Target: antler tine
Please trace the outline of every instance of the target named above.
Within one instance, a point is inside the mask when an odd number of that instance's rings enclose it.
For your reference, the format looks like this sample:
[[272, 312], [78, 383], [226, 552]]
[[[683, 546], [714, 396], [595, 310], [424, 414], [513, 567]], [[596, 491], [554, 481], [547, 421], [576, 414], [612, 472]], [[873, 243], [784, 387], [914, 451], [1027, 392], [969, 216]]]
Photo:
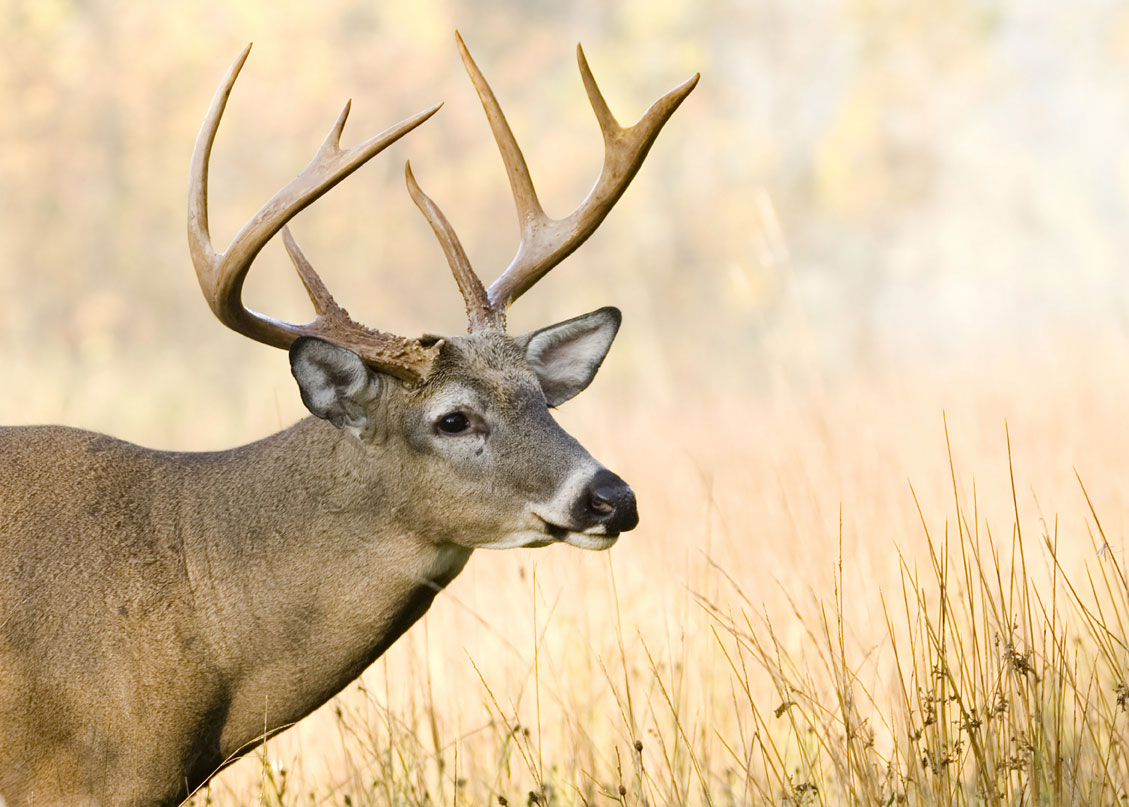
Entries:
[[506, 169], [518, 214], [521, 232], [518, 250], [509, 266], [487, 291], [490, 305], [501, 312], [588, 238], [603, 221], [637, 172], [662, 127], [699, 81], [698, 73], [657, 100], [634, 126], [623, 129], [614, 118], [595, 82], [581, 48], [577, 47], [578, 63], [584, 85], [603, 135], [605, 155], [601, 173], [585, 200], [567, 218], [555, 219], [545, 214], [537, 197], [526, 162], [493, 92], [471, 57], [461, 37], [456, 33], [460, 54], [485, 110]]
[[490, 304], [485, 288], [473, 269], [456, 233], [446, 217], [434, 202], [419, 186], [408, 162], [405, 166], [405, 177], [410, 196], [429, 222], [446, 256], [453, 275], [465, 301], [468, 319], [468, 331], [473, 332], [483, 330], [505, 330], [504, 311], [495, 310]]
[[314, 307], [315, 313], [318, 317], [326, 316], [337, 310], [344, 311], [336, 302], [322, 280], [306, 257], [292, 234], [288, 225], [283, 225], [281, 232], [284, 246]]
[[354, 350], [370, 364], [406, 381], [417, 382], [427, 377], [438, 347], [423, 348], [418, 340], [413, 340], [367, 328], [351, 319], [347, 311], [337, 303], [295, 240], [287, 224], [281, 230], [284, 246], [309, 296], [317, 315], [312, 322], [302, 325], [292, 326], [286, 323], [278, 324], [294, 329], [295, 337], [303, 335], [317, 336]]
[[342, 149], [339, 141], [351, 107], [346, 103], [339, 117], [309, 164], [291, 181], [270, 198], [235, 236], [225, 252], [217, 254], [210, 240], [207, 211], [207, 193], [209, 158], [222, 115], [237, 77], [250, 51], [249, 44], [229, 69], [216, 92], [197, 139], [191, 163], [188, 208], [188, 234], [190, 251], [202, 290], [213, 312], [225, 325], [259, 342], [285, 349], [300, 336], [323, 336], [355, 351], [369, 363], [406, 380], [417, 381], [427, 375], [435, 352], [424, 348], [417, 341], [375, 331], [353, 322], [335, 302], [303, 256], [290, 236], [286, 245], [316, 306], [323, 305], [315, 321], [300, 325], [279, 321], [246, 308], [240, 297], [248, 269], [262, 248], [288, 221], [381, 151], [432, 116], [441, 104], [412, 116], [352, 148]]
[[478, 94], [493, 132], [506, 169], [523, 234], [528, 224], [546, 217], [537, 196], [524, 156], [491, 88], [470, 54], [460, 33], [456, 31], [456, 42], [465, 68]]

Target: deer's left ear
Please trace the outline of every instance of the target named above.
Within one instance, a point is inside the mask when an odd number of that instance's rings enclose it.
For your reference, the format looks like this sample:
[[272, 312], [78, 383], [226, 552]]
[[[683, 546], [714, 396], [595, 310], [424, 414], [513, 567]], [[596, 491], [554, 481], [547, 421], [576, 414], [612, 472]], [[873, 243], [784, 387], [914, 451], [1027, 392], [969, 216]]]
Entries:
[[362, 439], [373, 438], [377, 425], [370, 416], [369, 405], [380, 393], [380, 379], [378, 374], [367, 367], [362, 359], [351, 350], [314, 337], [301, 337], [292, 344], [289, 351], [292, 371], [300, 389], [302, 399], [311, 413]]
[[591, 382], [610, 348], [621, 323], [621, 312], [615, 307], [606, 307], [598, 310], [518, 337], [515, 341], [524, 351], [527, 360], [538, 377], [549, 407], [558, 406], [584, 390]]

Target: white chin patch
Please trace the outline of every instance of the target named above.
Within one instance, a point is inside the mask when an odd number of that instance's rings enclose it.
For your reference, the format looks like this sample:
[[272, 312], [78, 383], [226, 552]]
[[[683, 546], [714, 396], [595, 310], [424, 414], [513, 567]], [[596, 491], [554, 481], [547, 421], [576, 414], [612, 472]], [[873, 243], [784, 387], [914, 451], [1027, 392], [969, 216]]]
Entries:
[[617, 542], [619, 536], [597, 535], [582, 533], [570, 532], [563, 538], [563, 542], [576, 547], [589, 550], [604, 550], [609, 548]]
[[576, 547], [589, 550], [602, 550], [610, 548], [618, 540], [618, 536], [599, 535], [574, 532], [567, 532], [558, 537], [548, 535], [541, 531], [527, 530], [509, 534], [494, 542], [477, 547], [483, 549], [539, 548], [557, 543], [563, 543]]

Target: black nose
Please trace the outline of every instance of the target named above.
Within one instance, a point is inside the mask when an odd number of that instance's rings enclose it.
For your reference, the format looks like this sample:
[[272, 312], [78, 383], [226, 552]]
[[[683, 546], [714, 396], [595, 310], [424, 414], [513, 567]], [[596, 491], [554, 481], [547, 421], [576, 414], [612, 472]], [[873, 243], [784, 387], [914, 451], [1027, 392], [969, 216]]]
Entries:
[[600, 469], [588, 484], [586, 499], [583, 504], [585, 509], [585, 521], [592, 526], [603, 524], [608, 534], [617, 534], [634, 528], [639, 524], [635, 498], [632, 489], [620, 477], [605, 469]]

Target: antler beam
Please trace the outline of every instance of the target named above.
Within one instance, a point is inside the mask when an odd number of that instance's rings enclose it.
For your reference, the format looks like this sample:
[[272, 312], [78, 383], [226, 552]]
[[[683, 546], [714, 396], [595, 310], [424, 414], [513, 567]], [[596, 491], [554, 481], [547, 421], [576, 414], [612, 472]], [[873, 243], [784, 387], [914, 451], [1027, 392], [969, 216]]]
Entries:
[[191, 161], [188, 206], [188, 236], [191, 255], [204, 296], [215, 315], [230, 328], [260, 342], [284, 349], [301, 336], [319, 336], [357, 352], [367, 363], [407, 381], [418, 382], [427, 376], [438, 348], [425, 348], [417, 341], [370, 329], [352, 320], [344, 309], [337, 305], [287, 230], [284, 234], [287, 249], [315, 305], [317, 317], [306, 325], [284, 322], [250, 310], [240, 299], [247, 272], [264, 245], [300, 212], [381, 151], [431, 117], [441, 105], [419, 113], [352, 148], [342, 150], [340, 138], [351, 107], [347, 101], [337, 121], [308, 165], [292, 180], [267, 201], [241, 229], [223, 253], [217, 253], [212, 244], [208, 227], [207, 198], [209, 159], [222, 114], [237, 77], [250, 51], [249, 44], [229, 69], [216, 92], [197, 139]]

